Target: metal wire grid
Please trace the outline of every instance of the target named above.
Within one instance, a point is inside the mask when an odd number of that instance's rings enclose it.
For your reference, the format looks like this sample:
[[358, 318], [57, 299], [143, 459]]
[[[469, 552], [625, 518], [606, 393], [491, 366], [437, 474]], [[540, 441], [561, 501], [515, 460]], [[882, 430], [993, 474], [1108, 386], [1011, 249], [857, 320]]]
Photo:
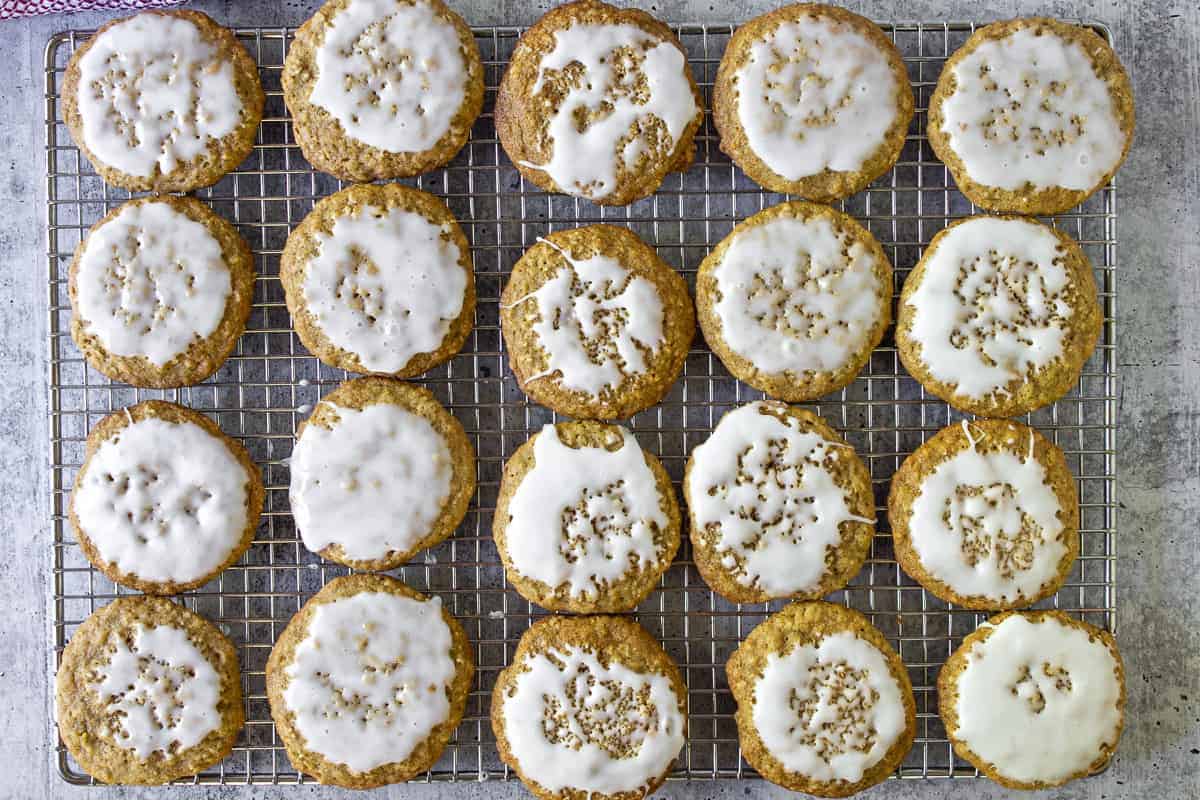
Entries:
[[[236, 226], [255, 251], [259, 273], [252, 316], [234, 355], [213, 378], [198, 386], [172, 391], [139, 390], [111, 382], [88, 366], [70, 339], [66, 266], [89, 226], [129, 195], [104, 184], [73, 145], [62, 121], [59, 88], [68, 58], [88, 32], [64, 32], [50, 39], [45, 54], [53, 591], [53, 638], [57, 655], [85, 616], [115, 597], [129, 593], [90, 567], [74, 540], [64, 511], [88, 431], [105, 413], [158, 396], [207, 412], [244, 444], [263, 470], [268, 502], [253, 545], [241, 562], [180, 601], [218, 624], [239, 647], [246, 707], [246, 729], [230, 758], [184, 783], [298, 783], [312, 780], [294, 771], [274, 731], [266, 701], [264, 669], [269, 650], [289, 618], [323, 583], [347, 571], [304, 550], [295, 531], [287, 502], [288, 466], [295, 427], [313, 403], [348, 376], [310, 357], [293, 334], [277, 275], [280, 253], [288, 232], [319, 198], [341, 187], [337, 181], [311, 170], [294, 144], [278, 80], [291, 31], [273, 28], [236, 31], [259, 66], [268, 101], [255, 151], [240, 168], [198, 195]], [[457, 534], [395, 572], [413, 587], [440, 595], [473, 639], [479, 669], [463, 723], [427, 780], [478, 780], [511, 777], [497, 757], [488, 717], [490, 689], [524, 629], [543, 612], [508, 589], [489, 533], [503, 461], [553, 414], [527, 401], [507, 369], [498, 323], [497, 300], [507, 273], [526, 248], [547, 231], [597, 221], [629, 226], [692, 281], [699, 261], [741, 218], [784, 199], [756, 187], [720, 153], [710, 120], [698, 136], [697, 162], [686, 174], [670, 176], [656, 195], [626, 208], [606, 208], [527, 186], [498, 147], [491, 112], [494, 90], [521, 29], [476, 28], [485, 65], [489, 99], [468, 145], [450, 166], [410, 182], [445, 198], [472, 242], [479, 298], [475, 329], [461, 355], [420, 379], [462, 421], [478, 452], [478, 492]], [[954, 756], [936, 712], [936, 673], [950, 651], [987, 615], [953, 608], [922, 591], [895, 563], [884, 506], [889, 479], [904, 457], [944, 425], [962, 418], [905, 374], [889, 337], [851, 387], [809, 405], [843, 432], [868, 465], [874, 480], [879, 526], [867, 565], [848, 588], [830, 597], [867, 613], [900, 652], [912, 678], [918, 709], [917, 740], [897, 777], [970, 777], [977, 771]], [[1116, 193], [1111, 185], [1071, 212], [1050, 221], [1078, 240], [1094, 264], [1105, 316], [1101, 340], [1076, 389], [1058, 403], [1025, 418], [1063, 448], [1078, 480], [1082, 508], [1081, 555], [1062, 591], [1041, 606], [1060, 608], [1111, 630], [1115, 628], [1115, 331]], [[681, 666], [689, 689], [690, 737], [672, 776], [689, 779], [741, 778], [755, 775], [741, 758], [722, 665], [751, 628], [783, 604], [732, 605], [710, 592], [695, 570], [686, 541], [674, 565], [636, 614]], [[944, 60], [974, 29], [971, 23], [883, 24], [904, 55], [917, 97], [917, 114], [899, 164], [871, 187], [840, 205], [877, 235], [895, 266], [897, 291], [931, 237], [951, 220], [974, 212], [925, 141], [925, 108]], [[629, 421], [642, 445], [658, 455], [677, 482], [688, 455], [729, 408], [762, 396], [733, 379], [698, 338], [679, 381], [664, 402]], [[682, 25], [676, 28], [707, 99], [731, 25]], [[73, 784], [91, 782], [59, 742], [54, 758], [61, 776]]]

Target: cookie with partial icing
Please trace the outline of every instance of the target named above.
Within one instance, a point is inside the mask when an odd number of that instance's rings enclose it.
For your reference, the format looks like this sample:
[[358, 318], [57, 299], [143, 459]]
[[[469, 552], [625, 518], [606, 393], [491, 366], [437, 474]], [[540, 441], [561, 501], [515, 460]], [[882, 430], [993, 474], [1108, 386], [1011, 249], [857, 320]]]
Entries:
[[695, 316], [685, 280], [661, 260], [654, 250], [629, 230], [608, 225], [594, 225], [549, 233], [519, 259], [502, 293], [500, 307], [501, 324], [510, 366], [522, 390], [535, 401], [568, 416], [599, 419], [623, 419], [659, 402], [679, 377], [695, 332]]
[[1075, 385], [1099, 338], [1103, 317], [1091, 265], [1079, 245], [1064, 233], [1028, 218], [980, 216], [959, 220], [936, 234], [905, 282], [900, 298], [896, 335], [898, 354], [906, 369], [930, 392], [963, 411], [989, 417], [1017, 416], [1057, 401]]
[[364, 789], [405, 781], [433, 767], [463, 716], [474, 673], [474, 658], [466, 632], [436, 597], [427, 597], [390, 576], [357, 574], [335, 578], [310, 599], [292, 619], [272, 649], [266, 668], [267, 694], [274, 723], [293, 767], [325, 784]]
[[163, 195], [129, 200], [97, 222], [77, 247], [69, 271], [69, 295], [72, 307], [71, 335], [90, 365], [112, 379], [140, 387], [171, 388], [196, 384], [214, 374], [233, 350], [251, 312], [256, 271], [251, 250], [232, 225], [194, 198]]
[[1126, 692], [1123, 663], [1112, 634], [1056, 610], [1004, 612], [989, 619], [968, 636], [942, 667], [938, 679], [939, 713], [956, 754], [1005, 787], [1016, 789], [1047, 789], [1103, 770], [1115, 753], [1123, 727]]
[[780, 598], [816, 599], [845, 586], [860, 570], [869, 552], [875, 529], [874, 502], [870, 474], [855, 452], [822, 418], [804, 409], [773, 402], [753, 402], [725, 414], [707, 440], [692, 451], [685, 470], [683, 492], [688, 509], [689, 529], [695, 565], [709, 586], [732, 602], [763, 602]]
[[687, 738], [687, 691], [678, 667], [652, 635], [631, 619], [613, 616], [551, 617], [536, 621], [521, 638], [510, 666], [500, 672], [492, 694], [491, 719], [500, 756], [539, 800], [634, 800], [648, 796], [665, 781]]
[[521, 446], [505, 464], [493, 524], [493, 536], [509, 582], [527, 599], [549, 610], [579, 613], [605, 613], [631, 610], [649, 594], [671, 563], [680, 543], [680, 513], [670, 478], [658, 459], [642, 449], [628, 428], [591, 421], [578, 421], [547, 425]]
[[211, 768], [231, 753], [244, 719], [238, 656], [234, 646], [214, 625], [189, 610], [164, 598], [140, 596], [119, 598], [93, 613], [75, 630], [62, 655], [55, 681], [56, 717], [61, 738], [75, 761], [96, 780], [111, 784], [161, 784]]
[[482, 107], [484, 92], [483, 66], [474, 36], [463, 19], [440, 0], [329, 0], [295, 32], [281, 76], [284, 99], [292, 117], [294, 135], [306, 159], [317, 169], [348, 181], [363, 182], [416, 175], [445, 165], [461, 150]]
[[265, 499], [261, 475], [246, 450], [204, 415], [167, 401], [149, 400], [106, 416], [89, 432], [84, 463], [77, 474], [68, 509], [72, 529], [87, 560], [113, 581], [150, 594], [174, 594], [201, 586], [235, 563], [251, 544]]
[[820, 601], [792, 603], [755, 628], [729, 659], [725, 669], [737, 707], [735, 715], [742, 755], [764, 778], [789, 789], [823, 797], [847, 797], [881, 782], [899, 767], [911, 747], [917, 730], [915, 702], [906, 667], [882, 633], [857, 611]]
[[818, 202], [831, 202], [860, 191], [894, 165], [900, 155], [915, 105], [904, 61], [890, 38], [870, 20], [838, 7], [820, 4], [787, 5], [751, 20], [735, 30], [723, 54], [714, 84], [713, 121], [721, 137], [720, 147], [752, 179], [773, 192], [794, 194]]
[[929, 105], [927, 137], [936, 155], [947, 165], [959, 189], [975, 204], [986, 209], [1030, 215], [1056, 214], [1074, 207], [1110, 181], [1129, 151], [1136, 117], [1129, 78], [1112, 48], [1093, 30], [1048, 18], [1023, 18], [980, 27], [946, 62]]
[[892, 266], [875, 236], [851, 217], [830, 207], [794, 200], [765, 209], [740, 223], [703, 259], [697, 276], [696, 301], [699, 324], [711, 349], [734, 376], [773, 397], [791, 402], [813, 400], [850, 384], [866, 364], [891, 322]]
[[252, 151], [265, 100], [256, 64], [232, 33], [199, 11], [150, 11], [106, 23], [76, 50], [67, 66], [62, 91], [63, 116], [72, 138], [107, 183], [132, 191], [183, 192], [211, 185], [242, 162]]
[[935, 596], [966, 608], [996, 610], [1025, 607], [1054, 594], [1066, 579], [1079, 551], [1079, 508], [1075, 481], [1059, 448], [1033, 429], [1009, 420], [984, 419], [947, 426], [909, 456], [892, 478], [888, 506], [897, 562]]
[[345, 382], [318, 403], [309, 417], [297, 429], [297, 440], [291, 456], [289, 500], [298, 531], [306, 547], [325, 558], [361, 570], [383, 571], [403, 565], [419, 551], [433, 546], [450, 536], [464, 517], [476, 486], [474, 450], [461, 424], [423, 387], [383, 377], [364, 377]]
[[602, 205], [626, 205], [655, 192], [668, 172], [686, 170], [694, 159], [694, 137], [703, 119], [703, 102], [679, 40], [667, 26], [642, 10], [615, 7], [596, 0], [577, 0], [552, 9], [522, 35], [509, 61], [496, 98], [496, 131], [503, 148], [523, 177], [542, 189], [577, 196]]
[[288, 237], [281, 259], [280, 279], [295, 329], [305, 347], [323, 362], [351, 372], [413, 377], [445, 362], [459, 352], [472, 330], [476, 296], [470, 247], [456, 219], [440, 199], [420, 190], [394, 183], [382, 185], [355, 185], [320, 200]]

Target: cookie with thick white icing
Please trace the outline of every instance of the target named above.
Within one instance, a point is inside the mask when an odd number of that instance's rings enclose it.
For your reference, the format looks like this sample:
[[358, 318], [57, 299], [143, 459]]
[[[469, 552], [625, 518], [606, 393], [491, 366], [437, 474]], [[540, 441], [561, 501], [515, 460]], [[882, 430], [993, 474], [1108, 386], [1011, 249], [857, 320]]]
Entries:
[[266, 667], [267, 694], [275, 727], [295, 768], [326, 784], [365, 789], [408, 780], [434, 766], [463, 716], [474, 673], [474, 658], [466, 633], [437, 597], [426, 597], [390, 576], [357, 574], [337, 578], [320, 589], [291, 620], [273, 648]]
[[591, 421], [578, 421], [547, 425], [520, 447], [505, 465], [493, 522], [493, 535], [508, 580], [523, 597], [550, 610], [580, 613], [603, 613], [631, 610], [649, 594], [671, 563], [680, 543], [680, 514], [670, 478], [657, 458], [643, 450], [628, 428]]
[[789, 789], [823, 797], [847, 797], [884, 780], [901, 764], [912, 745], [916, 731], [916, 708], [907, 668], [882, 634], [860, 612], [827, 602], [792, 603], [755, 628], [729, 659], [725, 670], [737, 705], [735, 716], [742, 755], [764, 778]]
[[224, 434], [207, 416], [170, 402], [149, 400], [108, 415], [89, 432], [85, 461], [78, 472], [68, 508], [71, 526], [86, 558], [113, 581], [152, 594], [174, 594], [203, 585], [237, 561], [252, 542], [265, 499], [260, 472], [241, 445]]
[[989, 417], [1008, 417], [1023, 414], [1058, 400], [1075, 385], [1098, 340], [1104, 318], [1091, 265], [1078, 244], [1062, 232], [1029, 218], [978, 216], [957, 221], [934, 237], [904, 284], [899, 305], [896, 335], [897, 348], [904, 367], [930, 392], [963, 411]]
[[837, 6], [794, 3], [750, 20], [735, 31], [723, 54], [714, 86], [713, 120], [721, 137], [721, 149], [756, 182], [774, 192], [794, 194], [818, 202], [829, 202], [858, 192], [893, 166], [901, 153], [914, 108], [913, 94], [902, 57], [889, 37], [871, 21]]
[[461, 350], [474, 324], [475, 286], [470, 247], [456, 219], [440, 199], [425, 192], [395, 183], [382, 185], [355, 185], [320, 200], [288, 237], [281, 260], [280, 278], [296, 332], [304, 346], [326, 364], [352, 372], [414, 377], [450, 359]]
[[1115, 752], [1123, 729], [1126, 694], [1124, 667], [1113, 635], [1056, 610], [1004, 612], [981, 624], [948, 659], [937, 677], [939, 712], [955, 752], [994, 781], [1013, 789], [1045, 789], [1104, 770]]
[[55, 679], [56, 718], [60, 735], [72, 756], [87, 773], [102, 782], [113, 784], [161, 784], [211, 768], [231, 752], [244, 720], [238, 656], [233, 644], [211, 623], [182, 606], [160, 597], [121, 597], [90, 615], [73, 633], [65, 649]]
[[686, 467], [683, 485], [695, 565], [711, 588], [733, 602], [763, 602], [779, 598], [817, 599], [844, 586], [859, 572], [869, 552], [875, 529], [874, 504], [870, 474], [853, 449], [820, 417], [804, 409], [773, 402], [753, 402], [726, 413], [707, 440], [692, 451]]
[[496, 130], [503, 148], [523, 177], [542, 189], [574, 195], [602, 205], [625, 205], [653, 194], [668, 172], [687, 170], [694, 157], [694, 137], [703, 119], [703, 104], [682, 47], [669, 27], [641, 10], [611, 6], [598, 0], [577, 0], [552, 9], [521, 36], [507, 67], [496, 99]]
[[666, 779], [687, 738], [687, 691], [678, 667], [651, 634], [631, 619], [616, 616], [550, 617], [535, 622], [521, 638], [510, 666], [500, 673], [492, 693], [491, 719], [501, 760], [514, 769], [529, 791], [542, 800], [634, 800], [648, 796]]
[[209, 186], [239, 164], [251, 153], [265, 102], [255, 62], [230, 32], [199, 11], [151, 11], [106, 23], [73, 54], [66, 70], [62, 92], [63, 116], [73, 139], [107, 183], [133, 191], [178, 192]]
[[291, 474], [288, 500], [304, 546], [323, 557], [357, 569], [383, 571], [405, 564], [415, 553], [447, 539], [463, 519], [476, 485], [474, 450], [461, 424], [425, 388], [380, 376], [348, 380], [324, 398], [299, 428], [289, 464]]
[[893, 268], [875, 236], [851, 217], [830, 207], [794, 200], [773, 206], [750, 217], [735, 227], [700, 264], [696, 287], [697, 315], [707, 343], [734, 376], [773, 397], [791, 402], [811, 400], [842, 388], [854, 380], [891, 323]]
[[284, 99], [291, 114], [296, 141], [313, 167], [344, 180], [360, 182], [416, 175], [447, 164], [466, 143], [472, 126], [482, 109], [484, 92], [483, 67], [473, 33], [464, 20], [441, 0], [329, 0], [299, 28], [289, 48], [281, 77]]
[[992, 210], [1032, 215], [1055, 214], [1075, 206], [1110, 181], [1128, 152], [1134, 132], [1135, 116], [1130, 80], [1112, 48], [1093, 30], [1048, 18], [1023, 18], [980, 27], [946, 62], [928, 108], [928, 139], [936, 155], [948, 166], [958, 187], [975, 205]]

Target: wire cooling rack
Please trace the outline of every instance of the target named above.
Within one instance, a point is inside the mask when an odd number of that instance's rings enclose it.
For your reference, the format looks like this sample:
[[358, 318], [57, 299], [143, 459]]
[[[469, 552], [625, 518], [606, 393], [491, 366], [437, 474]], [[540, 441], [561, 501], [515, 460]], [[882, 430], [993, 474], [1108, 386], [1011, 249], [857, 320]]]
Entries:
[[[236, 31], [258, 64], [268, 100], [255, 151], [240, 168], [198, 195], [237, 227], [254, 250], [259, 273], [252, 316], [234, 355], [215, 376], [199, 386], [163, 392], [114, 384], [88, 366], [69, 337], [68, 263], [88, 227], [129, 194], [105, 185], [71, 142], [63, 121], [59, 92], [66, 62], [88, 33], [64, 32], [50, 39], [45, 53], [51, 487], [53, 559], [53, 645], [57, 655], [85, 616], [126, 591], [90, 567], [73, 538], [66, 515], [67, 496], [82, 458], [87, 431], [106, 413], [158, 396], [206, 412], [246, 446], [262, 469], [267, 489], [266, 509], [253, 545], [241, 562], [180, 601], [217, 623], [239, 648], [246, 707], [246, 728], [231, 757], [186, 783], [311, 783], [290, 765], [269, 716], [263, 673], [270, 648], [292, 615], [325, 582], [347, 571], [306, 551], [296, 533], [287, 500], [288, 467], [295, 427], [317, 400], [349, 376], [321, 364], [304, 350], [293, 332], [277, 275], [285, 237], [318, 199], [341, 187], [337, 181], [310, 169], [294, 142], [280, 88], [280, 71], [291, 34], [286, 28]], [[527, 185], [498, 147], [491, 111], [494, 92], [521, 29], [483, 28], [474, 30], [486, 67], [488, 102], [467, 146], [450, 166], [409, 182], [446, 199], [472, 243], [479, 298], [475, 329], [461, 355], [419, 379], [462, 421], [478, 452], [478, 490], [465, 521], [453, 537], [395, 572], [412, 587], [441, 596], [474, 641], [478, 670], [464, 720], [428, 780], [479, 780], [511, 777], [498, 759], [488, 718], [490, 690], [521, 634], [541, 612], [507, 588], [489, 530], [504, 459], [554, 414], [527, 401], [507, 368], [498, 322], [498, 297], [508, 272], [526, 248], [547, 231], [600, 221], [631, 227], [692, 282], [700, 260], [741, 218], [786, 198], [760, 190], [721, 154], [709, 119], [698, 137], [697, 162], [685, 175], [670, 175], [656, 195], [625, 208], [604, 208]], [[911, 675], [918, 711], [917, 739], [897, 777], [973, 777], [977, 771], [954, 756], [936, 711], [936, 675], [947, 655], [986, 615], [953, 608], [926, 593], [894, 561], [884, 506], [889, 479], [906, 455], [943, 426], [962, 417], [903, 373], [890, 337], [876, 350], [863, 374], [848, 388], [809, 405], [845, 434], [871, 469], [880, 523], [867, 564], [848, 588], [830, 597], [866, 613], [900, 652]], [[1050, 220], [1079, 241], [1094, 265], [1106, 319], [1099, 344], [1077, 387], [1061, 401], [1024, 418], [1063, 448], [1078, 482], [1082, 508], [1081, 555], [1060, 593], [1043, 603], [1112, 630], [1115, 626], [1115, 336], [1116, 192], [1110, 185], [1071, 213]], [[711, 593], [693, 566], [686, 540], [675, 563], [636, 614], [681, 666], [689, 691], [690, 736], [672, 774], [682, 779], [751, 778], [755, 772], [741, 759], [723, 664], [750, 629], [783, 604], [733, 605]], [[917, 113], [899, 164], [869, 188], [840, 205], [876, 234], [896, 267], [897, 290], [932, 236], [952, 220], [974, 212], [925, 142], [925, 108], [945, 58], [973, 31], [972, 23], [883, 24], [904, 55], [917, 98]], [[724, 411], [762, 396], [733, 379], [698, 337], [681, 378], [664, 402], [627, 423], [678, 482], [690, 449], [705, 440]], [[684, 25], [676, 28], [707, 99], [732, 25]], [[54, 757], [61, 777], [74, 784], [91, 782], [59, 742]]]

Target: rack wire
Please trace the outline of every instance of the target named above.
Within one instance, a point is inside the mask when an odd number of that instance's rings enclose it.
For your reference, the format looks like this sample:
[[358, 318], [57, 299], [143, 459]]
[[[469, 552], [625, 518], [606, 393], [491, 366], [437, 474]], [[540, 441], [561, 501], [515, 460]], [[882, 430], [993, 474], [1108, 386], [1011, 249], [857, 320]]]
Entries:
[[[256, 148], [241, 167], [197, 195], [234, 224], [254, 249], [258, 271], [253, 313], [233, 357], [211, 379], [190, 388], [155, 392], [113, 383], [87, 365], [70, 338], [67, 269], [74, 250], [90, 225], [130, 195], [105, 184], [71, 141], [63, 121], [60, 88], [67, 61], [90, 32], [70, 31], [52, 36], [45, 51], [45, 106], [49, 347], [53, 641], [57, 662], [74, 629], [95, 609], [130, 592], [91, 568], [74, 539], [65, 511], [89, 429], [107, 413], [145, 399], [162, 397], [207, 413], [245, 445], [263, 471], [268, 500], [253, 545], [239, 563], [179, 601], [218, 624], [239, 648], [247, 723], [232, 756], [183, 784], [311, 783], [291, 766], [268, 714], [264, 670], [270, 648], [294, 612], [325, 582], [348, 571], [305, 551], [296, 533], [287, 500], [288, 464], [296, 425], [316, 401], [348, 376], [311, 358], [293, 333], [278, 277], [280, 254], [288, 233], [318, 199], [342, 187], [338, 181], [312, 170], [295, 145], [279, 82], [291, 29], [263, 28], [235, 32], [259, 65], [267, 100]], [[513, 264], [538, 237], [552, 230], [600, 221], [630, 227], [693, 283], [699, 261], [741, 218], [784, 199], [753, 184], [721, 153], [709, 118], [697, 138], [697, 162], [688, 172], [669, 176], [655, 195], [625, 208], [606, 208], [527, 185], [499, 148], [491, 112], [496, 87], [521, 28], [475, 28], [485, 67], [488, 99], [468, 145], [449, 166], [408, 182], [446, 199], [471, 241], [479, 294], [475, 327], [461, 355], [419, 379], [464, 423], [478, 454], [478, 489], [469, 514], [453, 537], [394, 572], [409, 585], [440, 596], [472, 638], [479, 668], [464, 720], [427, 780], [508, 779], [511, 772], [498, 760], [488, 716], [491, 687], [530, 622], [545, 613], [507, 588], [489, 530], [503, 462], [520, 444], [556, 415], [526, 400], [508, 369], [498, 323], [498, 294]], [[909, 669], [919, 713], [916, 742], [896, 777], [976, 777], [974, 768], [954, 756], [936, 711], [936, 674], [948, 654], [986, 615], [952, 607], [925, 592], [896, 565], [884, 507], [889, 479], [905, 457], [938, 429], [962, 417], [904, 373], [889, 336], [852, 386], [809, 405], [845, 434], [871, 470], [879, 520], [868, 563], [848, 587], [829, 598], [864, 611], [896, 647]], [[1071, 212], [1048, 220], [1078, 240], [1094, 265], [1105, 318], [1099, 345], [1075, 389], [1059, 402], [1024, 418], [1063, 448], [1078, 482], [1081, 504], [1081, 555], [1061, 591], [1038, 606], [1059, 608], [1109, 630], [1115, 629], [1116, 189], [1111, 184]], [[780, 604], [733, 605], [711, 592], [696, 572], [686, 541], [675, 563], [635, 614], [679, 663], [687, 683], [691, 736], [672, 773], [681, 780], [754, 777], [740, 754], [723, 664], [741, 639]], [[876, 234], [896, 268], [897, 291], [932, 236], [951, 221], [975, 212], [932, 153], [924, 136], [927, 103], [944, 61], [971, 34], [973, 23], [882, 23], [904, 56], [917, 99], [917, 112], [899, 164], [869, 188], [839, 205]], [[627, 424], [678, 483], [689, 451], [706, 438], [724, 411], [762, 396], [733, 379], [698, 337], [678, 383], [660, 405], [637, 415]], [[732, 25], [675, 26], [707, 100]], [[92, 782], [58, 741], [53, 758], [62, 778], [73, 784]]]

